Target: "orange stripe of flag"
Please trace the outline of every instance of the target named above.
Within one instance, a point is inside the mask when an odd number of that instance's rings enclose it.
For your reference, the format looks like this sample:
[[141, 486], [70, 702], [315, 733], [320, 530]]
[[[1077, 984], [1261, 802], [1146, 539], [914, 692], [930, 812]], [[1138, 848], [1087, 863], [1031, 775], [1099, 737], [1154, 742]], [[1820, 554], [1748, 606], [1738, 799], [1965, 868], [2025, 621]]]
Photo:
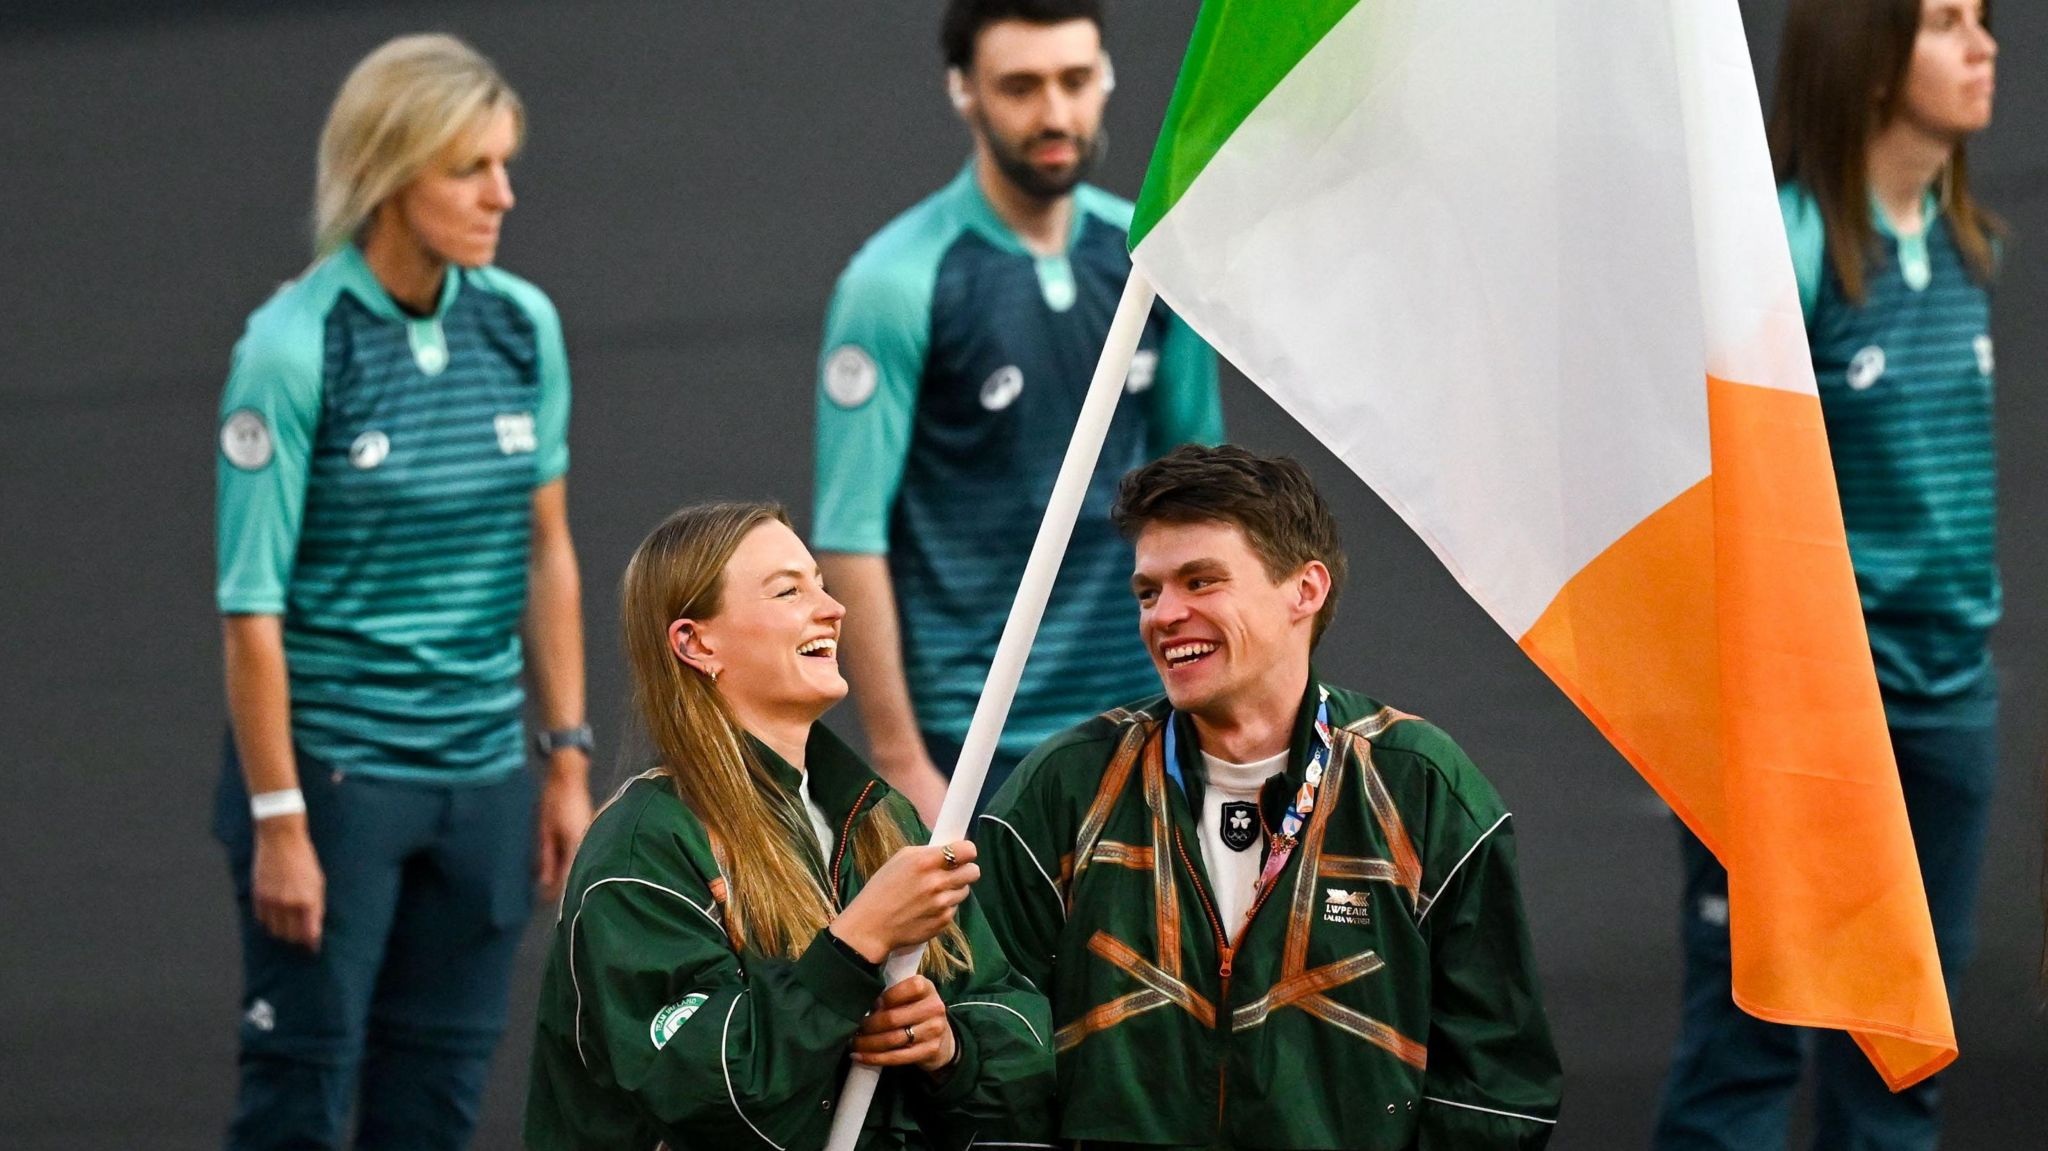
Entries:
[[1525, 652], [1559, 684], [1729, 869], [1734, 999], [1748, 1013], [1778, 1022], [1849, 1029], [1895, 1091], [1933, 1073], [1955, 1058], [1956, 1044], [1916, 857], [1871, 664], [1816, 396], [1707, 378], [1713, 473], [1647, 518], [1575, 575], [1520, 642]]

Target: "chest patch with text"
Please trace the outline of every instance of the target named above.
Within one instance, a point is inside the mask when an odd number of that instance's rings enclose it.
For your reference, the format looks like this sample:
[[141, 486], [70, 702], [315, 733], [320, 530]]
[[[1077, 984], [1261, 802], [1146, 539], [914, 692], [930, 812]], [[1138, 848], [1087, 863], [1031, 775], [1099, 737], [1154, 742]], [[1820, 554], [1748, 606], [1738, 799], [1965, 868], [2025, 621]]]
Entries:
[[1370, 921], [1370, 892], [1366, 890], [1351, 890], [1336, 888], [1325, 888], [1325, 901], [1322, 918], [1326, 922], [1361, 925], [1368, 925]]

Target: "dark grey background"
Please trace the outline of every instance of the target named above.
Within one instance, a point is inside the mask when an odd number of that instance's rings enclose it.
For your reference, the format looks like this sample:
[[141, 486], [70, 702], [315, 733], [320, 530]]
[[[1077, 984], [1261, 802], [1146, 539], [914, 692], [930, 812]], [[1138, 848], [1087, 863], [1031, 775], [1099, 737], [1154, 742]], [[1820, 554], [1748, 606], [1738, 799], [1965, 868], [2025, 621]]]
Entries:
[[[615, 630], [616, 576], [641, 533], [676, 504], [717, 495], [774, 496], [808, 509], [812, 372], [822, 312], [835, 273], [867, 234], [955, 172], [967, 145], [941, 94], [933, 0], [888, 3], [258, 4], [233, 0], [183, 7], [101, 1], [0, 11], [0, 539], [5, 545], [0, 675], [7, 795], [0, 812], [0, 1147], [213, 1147], [230, 1099], [239, 974], [226, 871], [207, 824], [222, 727], [217, 626], [211, 604], [215, 400], [244, 316], [305, 263], [313, 146], [327, 103], [348, 66], [387, 35], [433, 27], [463, 33], [498, 60], [529, 102], [532, 129], [501, 261], [547, 288], [565, 317], [576, 384], [572, 513], [587, 580], [592, 712], [615, 750], [625, 701]], [[1649, 790], [1367, 490], [1257, 392], [1232, 375], [1225, 399], [1233, 439], [1308, 460], [1343, 517], [1357, 582], [1321, 659], [1331, 675], [1433, 718], [1459, 737], [1514, 805], [1541, 972], [1569, 1080], [1558, 1149], [1643, 1145], [1676, 1016], [1676, 856], [1671, 825]], [[1951, 1147], [2040, 1147], [2048, 1130], [2048, 1052], [2033, 979], [2039, 947], [2044, 672], [2043, 434], [2048, 172], [2042, 154], [2048, 14], [2037, 4], [2003, 5], [1999, 122], [1977, 147], [1981, 191], [2018, 229], [1997, 306], [2008, 616], [1997, 637], [2007, 699], [2004, 772], [1984, 879], [1979, 958], [1955, 1005], [1964, 1055], [1949, 1080]], [[1193, 18], [1192, 0], [1123, 0], [1110, 30], [1121, 83], [1108, 118], [1115, 140], [1101, 183], [1134, 194]], [[532, 932], [479, 1146], [514, 1147], [545, 911]], [[1743, 3], [1767, 80], [1781, 4]]]

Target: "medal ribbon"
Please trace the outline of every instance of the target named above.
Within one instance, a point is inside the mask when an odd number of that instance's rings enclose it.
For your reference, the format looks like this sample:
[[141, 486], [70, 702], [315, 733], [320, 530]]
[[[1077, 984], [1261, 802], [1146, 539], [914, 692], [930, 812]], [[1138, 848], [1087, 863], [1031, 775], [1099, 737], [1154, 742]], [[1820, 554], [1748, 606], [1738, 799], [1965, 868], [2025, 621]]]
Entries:
[[[1314, 810], [1320, 784], [1331, 757], [1333, 743], [1328, 720], [1328, 689], [1318, 684], [1318, 706], [1314, 724], [1314, 747], [1303, 780], [1271, 840], [1256, 890], [1264, 891], [1284, 867], [1299, 839], [1301, 830]], [[1170, 712], [1164, 727], [1164, 756], [1167, 769], [1179, 783], [1180, 779], [1175, 730]]]
[[1331, 757], [1333, 744], [1328, 719], [1328, 690], [1318, 685], [1319, 702], [1314, 727], [1315, 745], [1303, 780], [1268, 848], [1268, 854], [1257, 885], [1259, 891], [1266, 890], [1284, 867], [1298, 841], [1301, 830], [1314, 810], [1320, 784]]

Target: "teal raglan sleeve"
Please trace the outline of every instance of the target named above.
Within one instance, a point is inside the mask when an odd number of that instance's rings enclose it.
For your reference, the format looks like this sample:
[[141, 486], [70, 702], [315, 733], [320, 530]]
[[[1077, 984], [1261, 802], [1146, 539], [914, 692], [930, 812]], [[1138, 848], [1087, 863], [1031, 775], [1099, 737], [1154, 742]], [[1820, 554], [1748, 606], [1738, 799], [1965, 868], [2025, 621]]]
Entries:
[[1218, 380], [1218, 363], [1214, 351], [1182, 320], [1168, 309], [1166, 330], [1160, 347], [1156, 386], [1150, 390], [1152, 408], [1150, 452], [1155, 458], [1187, 442], [1214, 446], [1225, 438]]
[[888, 551], [888, 523], [904, 469], [930, 334], [931, 271], [912, 261], [884, 259], [871, 248], [859, 254], [838, 282], [828, 313], [816, 387], [815, 486], [811, 543], [814, 550], [883, 555]]
[[490, 284], [520, 307], [535, 327], [539, 374], [539, 395], [534, 416], [536, 443], [536, 487], [547, 485], [567, 473], [569, 464], [567, 435], [570, 411], [570, 382], [565, 341], [559, 314], [549, 297], [534, 284], [495, 267], [484, 270]]
[[1511, 818], [1493, 802], [1469, 807], [1454, 800], [1439, 805], [1447, 813], [1433, 837], [1431, 870], [1448, 867], [1421, 915], [1432, 956], [1431, 1024], [1419, 1122], [1418, 1151], [1458, 1151], [1465, 1148], [1541, 1151], [1553, 1133], [1561, 1099], [1561, 1070], [1543, 1005], [1517, 879]]
[[849, 1041], [882, 990], [880, 976], [844, 955], [821, 931], [796, 961], [749, 955], [743, 967], [714, 916], [708, 892], [689, 893], [651, 882], [624, 877], [587, 888], [569, 926], [570, 969], [577, 1002], [577, 1044], [584, 1063], [633, 1098], [675, 1146], [745, 1147], [823, 1145]]
[[310, 455], [321, 407], [322, 348], [318, 321], [294, 314], [282, 295], [257, 312], [235, 350], [220, 406], [217, 453], [217, 609], [223, 614], [282, 614], [295, 560], [306, 495]]
[[1825, 226], [1817, 203], [1811, 195], [1798, 185], [1789, 183], [1779, 187], [1778, 194], [1802, 311], [1807, 323], [1811, 325], [1825, 268]]

